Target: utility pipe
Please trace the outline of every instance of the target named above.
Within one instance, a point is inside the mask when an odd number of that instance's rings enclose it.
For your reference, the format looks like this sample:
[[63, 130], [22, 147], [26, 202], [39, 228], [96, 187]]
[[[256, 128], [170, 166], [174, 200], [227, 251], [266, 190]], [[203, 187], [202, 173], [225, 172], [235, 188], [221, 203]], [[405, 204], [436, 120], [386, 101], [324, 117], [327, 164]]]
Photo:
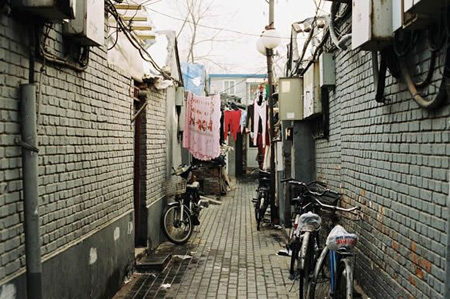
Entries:
[[41, 276], [42, 272], [40, 248], [39, 213], [38, 212], [38, 161], [37, 138], [36, 115], [36, 86], [33, 84], [25, 84], [21, 86], [21, 111], [22, 125], [21, 130], [22, 138], [21, 142], [22, 146], [23, 184], [25, 241], [27, 290], [28, 298], [38, 299], [42, 299], [42, 281]]
[[[273, 92], [274, 94], [273, 85], [273, 49], [266, 49], [267, 59], [268, 74], [269, 96], [268, 100], [269, 108], [270, 144], [270, 151], [271, 149], [270, 158], [270, 196], [271, 218], [271, 224], [278, 224], [278, 217], [275, 204], [276, 184], [275, 150], [274, 137], [274, 113], [273, 109], [274, 107]], [[274, 0], [269, 0], [269, 27], [274, 29]]]

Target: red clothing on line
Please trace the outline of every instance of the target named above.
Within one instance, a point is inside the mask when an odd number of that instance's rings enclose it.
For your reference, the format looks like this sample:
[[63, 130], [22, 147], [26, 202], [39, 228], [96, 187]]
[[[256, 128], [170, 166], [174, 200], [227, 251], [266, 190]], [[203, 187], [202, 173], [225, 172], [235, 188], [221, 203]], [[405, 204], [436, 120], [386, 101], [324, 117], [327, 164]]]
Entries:
[[237, 135], [240, 130], [240, 126], [241, 110], [228, 110], [224, 111], [224, 138], [226, 141], [228, 132], [228, 128], [230, 125], [230, 131], [235, 141], [237, 139]]

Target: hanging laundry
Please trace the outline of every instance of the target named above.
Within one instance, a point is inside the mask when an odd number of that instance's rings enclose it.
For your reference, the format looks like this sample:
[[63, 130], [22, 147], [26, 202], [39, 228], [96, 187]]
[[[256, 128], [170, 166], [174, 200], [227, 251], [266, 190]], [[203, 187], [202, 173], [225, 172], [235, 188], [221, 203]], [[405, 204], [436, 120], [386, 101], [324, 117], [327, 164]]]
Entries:
[[235, 141], [237, 139], [237, 135], [239, 131], [240, 127], [241, 114], [241, 110], [225, 110], [224, 113], [224, 138], [226, 141], [227, 137], [228, 131], [229, 129]]
[[247, 115], [247, 111], [243, 110], [241, 110], [240, 127], [240, 132], [243, 133], [245, 126], [246, 128]]
[[259, 97], [254, 98], [253, 109], [253, 114], [254, 112], [253, 119], [254, 122], [253, 127], [253, 144], [257, 146], [257, 138], [259, 131], [260, 125], [260, 121], [262, 126], [261, 125], [262, 132], [261, 130], [262, 138], [262, 145], [264, 148], [266, 144], [266, 140], [267, 118], [267, 105], [266, 101], [259, 101]]
[[221, 116], [220, 105], [221, 104], [220, 95], [205, 97], [198, 96], [188, 92], [186, 107], [185, 129], [183, 135], [183, 147], [189, 150], [189, 151], [195, 158], [206, 161], [219, 157], [220, 152], [220, 120]]

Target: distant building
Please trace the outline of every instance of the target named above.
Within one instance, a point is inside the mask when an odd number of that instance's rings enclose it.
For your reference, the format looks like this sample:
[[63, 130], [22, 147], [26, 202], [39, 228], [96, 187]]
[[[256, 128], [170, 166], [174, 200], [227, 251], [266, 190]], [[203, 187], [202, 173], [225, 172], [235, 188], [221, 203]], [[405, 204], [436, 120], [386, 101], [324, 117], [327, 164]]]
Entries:
[[241, 99], [241, 103], [245, 105], [250, 104], [254, 93], [258, 88], [261, 84], [267, 82], [267, 74], [209, 74], [209, 91], [211, 94], [224, 93], [235, 96]]

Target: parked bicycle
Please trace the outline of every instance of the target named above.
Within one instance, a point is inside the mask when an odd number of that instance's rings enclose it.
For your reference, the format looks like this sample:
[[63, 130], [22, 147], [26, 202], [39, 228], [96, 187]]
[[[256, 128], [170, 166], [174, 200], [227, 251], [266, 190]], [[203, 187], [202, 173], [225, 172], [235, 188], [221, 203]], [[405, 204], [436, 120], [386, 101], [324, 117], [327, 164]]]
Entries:
[[[292, 179], [282, 180], [287, 181], [292, 185], [296, 185], [300, 187], [300, 195], [291, 200], [291, 204], [295, 205], [294, 219], [292, 232], [289, 244], [289, 248], [291, 252], [291, 256], [290, 275], [292, 279], [299, 280], [299, 298], [311, 298], [311, 285], [315, 268], [316, 260], [317, 260], [321, 249], [319, 232], [321, 228], [322, 219], [319, 215], [320, 210], [327, 209], [351, 212], [359, 208], [344, 209], [337, 207], [338, 193], [325, 188], [316, 182], [306, 184]], [[332, 205], [325, 204], [317, 198], [320, 198], [329, 202], [331, 197]], [[312, 188], [322, 191], [311, 191]]]
[[188, 241], [192, 234], [194, 226], [200, 225], [199, 217], [201, 209], [208, 206], [209, 202], [200, 199], [199, 190], [200, 186], [199, 182], [192, 180], [192, 172], [197, 166], [180, 165], [177, 169], [173, 169], [172, 175], [179, 177], [176, 186], [175, 201], [168, 204], [165, 209], [162, 216], [161, 221], [163, 232], [167, 239], [176, 244], [183, 244]]
[[[296, 266], [300, 247], [300, 241], [301, 233], [298, 229], [301, 215], [309, 211], [321, 215], [320, 210], [317, 205], [313, 205], [308, 192], [310, 190], [318, 192], [320, 189], [321, 195], [321, 201], [331, 205], [336, 206], [339, 200], [339, 193], [333, 191], [325, 188], [325, 185], [321, 182], [316, 181], [306, 184], [291, 178], [283, 179], [282, 182], [288, 182], [290, 193], [296, 194], [298, 195], [291, 200], [291, 205], [294, 206], [294, 210], [291, 216], [291, 228], [288, 237], [288, 241], [286, 245], [287, 250], [280, 250], [279, 255], [287, 255], [291, 257], [290, 270], [290, 278], [294, 280], [297, 270]], [[315, 238], [316, 245], [315, 248], [321, 248], [321, 240], [326, 238], [322, 238], [317, 231]], [[326, 224], [335, 215], [327, 215]]]
[[[357, 242], [357, 237], [354, 233], [349, 233], [340, 225], [336, 225], [331, 231], [327, 238], [326, 246], [324, 248], [317, 261], [309, 288], [307, 299], [319, 298], [346, 299], [361, 298], [362, 296], [354, 290], [354, 248]], [[349, 209], [333, 208], [340, 211], [349, 212], [353, 212], [360, 209], [360, 207], [354, 207]], [[333, 207], [323, 204], [318, 201], [317, 203], [323, 208], [329, 209]], [[325, 284], [320, 283], [325, 281]], [[329, 259], [329, 265], [327, 262]]]
[[253, 201], [255, 201], [254, 205], [255, 211], [255, 218], [257, 222], [257, 230], [259, 231], [261, 226], [261, 222], [263, 221], [265, 214], [270, 203], [270, 172], [259, 169], [258, 175], [258, 179], [257, 198]]

